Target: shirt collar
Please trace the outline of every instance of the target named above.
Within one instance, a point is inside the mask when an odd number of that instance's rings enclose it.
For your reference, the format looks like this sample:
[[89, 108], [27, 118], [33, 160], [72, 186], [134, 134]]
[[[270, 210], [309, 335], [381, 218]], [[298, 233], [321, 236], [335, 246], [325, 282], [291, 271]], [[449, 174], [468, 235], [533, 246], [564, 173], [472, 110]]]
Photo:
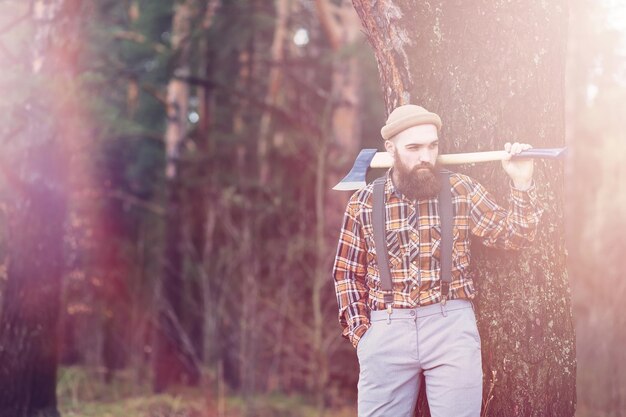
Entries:
[[387, 196], [392, 195], [396, 197], [401, 200], [411, 203], [412, 201], [410, 200], [399, 191], [393, 182], [392, 176], [393, 166], [387, 170], [386, 176], [386, 180], [385, 193]]

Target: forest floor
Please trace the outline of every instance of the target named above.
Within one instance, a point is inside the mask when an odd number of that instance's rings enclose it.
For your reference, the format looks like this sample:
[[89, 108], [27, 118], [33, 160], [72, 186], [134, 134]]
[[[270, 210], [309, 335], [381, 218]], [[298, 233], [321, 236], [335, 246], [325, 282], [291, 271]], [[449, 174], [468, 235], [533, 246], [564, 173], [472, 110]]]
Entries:
[[[57, 392], [60, 413], [64, 417], [241, 417], [245, 416], [262, 417], [322, 417], [311, 400], [300, 396], [289, 396], [277, 394], [255, 397], [245, 402], [240, 396], [227, 394], [218, 401], [210, 388], [176, 388], [162, 394], [152, 394], [148, 383], [144, 383], [135, 375], [131, 377], [128, 372], [117, 373], [110, 384], [104, 383], [103, 373], [79, 367], [60, 368]], [[356, 417], [356, 407], [344, 407], [339, 409], [324, 410], [323, 417]]]

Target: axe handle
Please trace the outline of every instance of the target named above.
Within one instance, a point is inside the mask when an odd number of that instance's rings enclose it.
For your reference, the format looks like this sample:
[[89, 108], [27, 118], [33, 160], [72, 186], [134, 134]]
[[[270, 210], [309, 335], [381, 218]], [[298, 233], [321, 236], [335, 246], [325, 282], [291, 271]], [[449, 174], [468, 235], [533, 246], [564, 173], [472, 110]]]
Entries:
[[[450, 165], [485, 162], [505, 160], [509, 154], [505, 151], [501, 151], [490, 151], [466, 153], [449, 154], [439, 155], [437, 161], [440, 165]], [[370, 168], [388, 168], [392, 166], [393, 160], [392, 156], [387, 152], [377, 152], [370, 163]]]
[[499, 161], [507, 159], [510, 154], [503, 150], [498, 151], [489, 151], [469, 153], [465, 153], [441, 155], [438, 158], [438, 162], [443, 165], [449, 165], [495, 161]]

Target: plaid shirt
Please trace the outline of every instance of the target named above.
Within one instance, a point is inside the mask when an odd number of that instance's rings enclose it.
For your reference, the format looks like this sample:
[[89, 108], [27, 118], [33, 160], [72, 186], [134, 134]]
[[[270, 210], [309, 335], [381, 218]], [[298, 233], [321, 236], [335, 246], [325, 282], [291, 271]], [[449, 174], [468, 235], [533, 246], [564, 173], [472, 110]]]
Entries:
[[[508, 211], [498, 205], [484, 187], [468, 176], [454, 173], [450, 176], [454, 217], [452, 279], [448, 299], [472, 299], [476, 292], [468, 269], [470, 262], [469, 239], [471, 234], [480, 238], [488, 246], [506, 249], [518, 249], [534, 239], [542, 210], [538, 206], [534, 186], [525, 192], [511, 187], [511, 205]], [[386, 237], [394, 295], [393, 308], [412, 308], [440, 302], [440, 248], [441, 232], [437, 198], [412, 202], [397, 191], [391, 179], [389, 169], [385, 185], [386, 217]], [[360, 338], [369, 327], [369, 310], [385, 310], [373, 234], [372, 215], [372, 203], [373, 185], [369, 185], [353, 194], [346, 209], [333, 268], [333, 274], [339, 309], [339, 319], [345, 337], [356, 347]]]

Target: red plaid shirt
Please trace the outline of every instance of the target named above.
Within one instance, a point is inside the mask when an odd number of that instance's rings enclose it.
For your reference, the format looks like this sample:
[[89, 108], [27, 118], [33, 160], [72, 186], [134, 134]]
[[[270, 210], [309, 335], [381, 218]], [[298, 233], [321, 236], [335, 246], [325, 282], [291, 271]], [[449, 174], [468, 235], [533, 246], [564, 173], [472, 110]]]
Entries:
[[[525, 192], [511, 187], [511, 205], [508, 211], [498, 205], [484, 187], [468, 176], [452, 173], [450, 179], [452, 194], [454, 223], [453, 232], [453, 263], [449, 299], [471, 299], [476, 294], [472, 279], [468, 271], [470, 260], [469, 241], [470, 234], [481, 238], [485, 245], [507, 249], [518, 249], [534, 239], [542, 211], [538, 205], [534, 186]], [[437, 198], [412, 202], [395, 189], [389, 170], [385, 184], [386, 218], [386, 236], [394, 295], [393, 308], [412, 308], [440, 302], [440, 248], [441, 232]], [[373, 184], [369, 185], [353, 194], [346, 209], [333, 268], [333, 274], [339, 309], [339, 319], [345, 337], [356, 347], [360, 338], [369, 327], [369, 311], [385, 309], [373, 235], [372, 214]]]

